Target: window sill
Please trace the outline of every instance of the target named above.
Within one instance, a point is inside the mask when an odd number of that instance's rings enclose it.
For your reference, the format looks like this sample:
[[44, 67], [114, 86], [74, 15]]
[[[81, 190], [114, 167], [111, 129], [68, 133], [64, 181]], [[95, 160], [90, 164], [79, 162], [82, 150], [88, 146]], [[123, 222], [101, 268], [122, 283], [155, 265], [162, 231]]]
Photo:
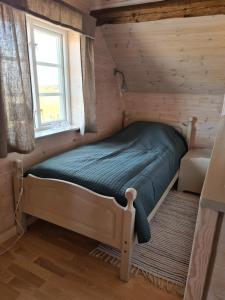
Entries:
[[48, 129], [47, 130], [43, 130], [35, 131], [35, 139], [38, 139], [53, 135], [66, 132], [73, 131], [79, 132], [80, 128], [78, 126], [74, 126], [70, 125], [72, 126], [61, 127]]

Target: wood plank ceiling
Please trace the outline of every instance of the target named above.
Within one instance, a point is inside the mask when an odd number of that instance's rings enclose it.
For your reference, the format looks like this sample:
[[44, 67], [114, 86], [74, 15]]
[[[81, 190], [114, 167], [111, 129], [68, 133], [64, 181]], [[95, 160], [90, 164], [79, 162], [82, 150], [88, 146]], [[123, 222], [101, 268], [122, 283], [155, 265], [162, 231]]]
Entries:
[[221, 14], [225, 14], [225, 0], [182, 0], [184, 1], [176, 0], [165, 0], [160, 2], [150, 2], [143, 4], [132, 5], [112, 8], [105, 9], [95, 10], [91, 13], [97, 20], [97, 25], [109, 24], [113, 24], [130, 23], [152, 21], [163, 19], [173, 18], [180, 17], [192, 17], [214, 15]]
[[144, 3], [157, 2], [162, 1], [164, 0], [96, 0], [92, 2], [91, 10], [100, 9], [112, 7], [117, 7], [131, 5], [139, 4]]

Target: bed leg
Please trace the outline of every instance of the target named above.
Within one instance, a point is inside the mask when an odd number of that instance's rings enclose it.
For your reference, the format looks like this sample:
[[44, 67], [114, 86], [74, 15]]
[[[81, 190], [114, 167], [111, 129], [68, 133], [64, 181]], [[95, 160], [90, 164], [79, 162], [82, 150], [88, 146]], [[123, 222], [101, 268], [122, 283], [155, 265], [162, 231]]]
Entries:
[[20, 160], [16, 160], [14, 164], [13, 184], [14, 190], [14, 196], [15, 216], [15, 220], [18, 234], [22, 234], [26, 231], [27, 227], [26, 220], [26, 216], [22, 211], [21, 206], [23, 187], [23, 182], [22, 177], [23, 179], [23, 174], [22, 161]]
[[129, 188], [126, 192], [126, 198], [128, 202], [127, 208], [124, 212], [123, 223], [122, 239], [121, 252], [120, 278], [121, 280], [127, 282], [129, 281], [130, 273], [130, 264], [132, 253], [133, 248], [134, 232], [135, 210], [133, 203], [135, 200], [137, 195], [137, 191], [133, 188]]

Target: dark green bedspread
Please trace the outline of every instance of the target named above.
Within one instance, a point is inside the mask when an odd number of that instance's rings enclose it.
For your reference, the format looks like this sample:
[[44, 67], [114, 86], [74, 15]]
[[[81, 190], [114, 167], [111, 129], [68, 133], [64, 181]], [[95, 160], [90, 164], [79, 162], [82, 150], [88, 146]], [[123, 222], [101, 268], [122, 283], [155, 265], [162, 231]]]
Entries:
[[27, 173], [44, 178], [52, 178], [59, 179], [75, 183], [101, 194], [115, 197], [120, 205], [126, 206], [127, 202], [125, 196], [125, 192], [127, 188], [132, 187], [136, 189], [138, 194], [134, 204], [136, 210], [135, 229], [137, 233], [139, 243], [149, 242], [150, 236], [150, 232], [147, 217], [153, 209], [179, 168], [180, 161], [187, 150], [187, 146], [183, 137], [173, 128], [165, 124], [146, 122], [137, 122], [109, 138], [99, 142], [80, 147], [47, 160], [32, 167]]

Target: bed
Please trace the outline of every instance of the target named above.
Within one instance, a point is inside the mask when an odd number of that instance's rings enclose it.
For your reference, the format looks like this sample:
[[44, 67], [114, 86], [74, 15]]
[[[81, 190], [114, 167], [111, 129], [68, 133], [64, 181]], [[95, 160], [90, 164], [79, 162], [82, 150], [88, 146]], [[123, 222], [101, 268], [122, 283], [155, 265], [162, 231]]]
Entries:
[[17, 160], [14, 181], [16, 201], [20, 201], [20, 207], [17, 217], [24, 226], [24, 214], [28, 214], [48, 221], [104, 243], [119, 249], [121, 253], [120, 280], [129, 281], [129, 268], [133, 245], [135, 241], [142, 243], [149, 241], [150, 235], [148, 223], [174, 184], [178, 176], [178, 172], [181, 159], [187, 151], [193, 128], [193, 118], [187, 122], [181, 123], [140, 121], [129, 125], [118, 133], [102, 141], [74, 149], [35, 165], [25, 173], [23, 180], [23, 193], [21, 201], [19, 197], [19, 188], [21, 180], [21, 162]]

